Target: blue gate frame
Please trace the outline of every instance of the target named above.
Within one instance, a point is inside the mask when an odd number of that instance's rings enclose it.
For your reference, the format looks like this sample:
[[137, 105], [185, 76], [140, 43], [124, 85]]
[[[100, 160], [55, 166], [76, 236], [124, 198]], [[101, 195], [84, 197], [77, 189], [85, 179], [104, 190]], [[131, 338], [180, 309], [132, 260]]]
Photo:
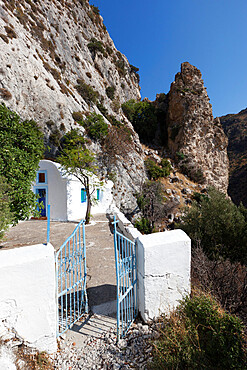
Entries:
[[67, 239], [56, 253], [56, 272], [57, 294], [58, 305], [57, 322], [57, 337], [58, 337], [65, 332], [77, 321], [82, 317], [84, 313], [88, 313], [88, 302], [86, 290], [86, 278], [87, 274], [86, 267], [86, 256], [85, 233], [85, 221], [81, 220], [71, 235]]
[[136, 249], [135, 243], [117, 231], [117, 222], [114, 216], [113, 226], [114, 224], [114, 241], [115, 257], [116, 269], [117, 291], [117, 341], [125, 336], [136, 317], [138, 312], [137, 301], [137, 272]]

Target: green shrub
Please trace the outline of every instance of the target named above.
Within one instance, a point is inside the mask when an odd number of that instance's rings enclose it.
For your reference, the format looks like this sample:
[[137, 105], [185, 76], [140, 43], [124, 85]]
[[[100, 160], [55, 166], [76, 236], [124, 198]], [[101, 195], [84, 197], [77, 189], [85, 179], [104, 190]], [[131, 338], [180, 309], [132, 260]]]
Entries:
[[23, 120], [14, 112], [10, 110], [3, 104], [0, 104], [0, 176], [3, 176], [10, 187], [8, 194], [10, 201], [10, 210], [13, 215], [13, 221], [17, 222], [30, 216], [36, 207], [36, 198], [31, 189], [31, 185], [35, 179], [39, 162], [42, 157], [44, 150], [43, 135], [34, 121]]
[[183, 160], [185, 159], [185, 155], [181, 152], [176, 152], [176, 156], [178, 160], [178, 161]]
[[90, 85], [86, 84], [83, 80], [79, 79], [77, 81], [78, 85], [75, 86], [75, 87], [79, 93], [88, 104], [92, 103], [96, 104], [97, 101], [99, 97], [99, 93], [93, 89]]
[[197, 292], [191, 298], [186, 297], [169, 319], [165, 318], [162, 324], [161, 332], [161, 336], [155, 344], [155, 348], [154, 359], [152, 365], [153, 369], [219, 369], [246, 369], [246, 351], [244, 347], [246, 343], [243, 331], [243, 326], [238, 318], [228, 314], [223, 311], [212, 297], [203, 293]]
[[93, 5], [91, 5], [91, 8], [94, 14], [99, 15], [100, 13], [99, 8], [97, 6]]
[[171, 171], [171, 166], [170, 162], [166, 159], [162, 159], [161, 163], [161, 167], [155, 163], [155, 161], [149, 158], [149, 159], [145, 161], [145, 165], [149, 179], [156, 181], [157, 180], [162, 177], [168, 177]]
[[121, 106], [120, 103], [119, 97], [118, 96], [114, 99], [113, 100], [111, 104], [111, 107], [114, 112], [117, 113], [119, 112]]
[[100, 141], [108, 134], [108, 126], [101, 115], [92, 112], [82, 124], [86, 129], [88, 134], [92, 139]]
[[130, 73], [134, 73], [137, 78], [139, 84], [140, 80], [140, 77], [138, 73], [139, 70], [140, 69], [130, 64]]
[[164, 159], [161, 160], [161, 165], [163, 172], [163, 176], [165, 177], [169, 176], [172, 168], [171, 163], [168, 161], [170, 160]]
[[55, 147], [59, 147], [60, 141], [62, 137], [62, 135], [60, 131], [57, 127], [54, 129], [53, 129], [49, 137], [49, 140], [50, 144], [54, 145]]
[[148, 233], [152, 233], [155, 229], [155, 222], [159, 221], [165, 216], [164, 207], [165, 198], [162, 184], [158, 181], [146, 181], [143, 185], [140, 193], [136, 194], [137, 203], [142, 213], [145, 220], [140, 220], [141, 224], [136, 227], [143, 227], [143, 233], [144, 231], [144, 225]]
[[202, 169], [198, 168], [199, 169], [195, 169], [195, 170], [190, 172], [190, 178], [194, 181], [200, 184], [203, 184], [205, 180], [204, 175]]
[[145, 164], [145, 165], [149, 179], [155, 181], [160, 178], [163, 177], [163, 169], [158, 166], [153, 159], [149, 159], [144, 162]]
[[110, 86], [106, 88], [106, 95], [107, 95], [109, 99], [113, 100], [114, 99], [115, 91], [116, 90], [115, 86]]
[[197, 203], [201, 203], [203, 201], [201, 200], [208, 199], [208, 196], [205, 194], [200, 193], [198, 192], [194, 192], [192, 196], [192, 199], [196, 201]]
[[130, 100], [126, 102], [121, 105], [123, 112], [130, 122], [132, 122], [134, 115], [135, 111], [135, 107], [136, 101], [134, 99], [130, 99]]
[[116, 172], [113, 171], [112, 173], [111, 171], [107, 173], [107, 176], [108, 180], [112, 181], [114, 184], [117, 180], [117, 176]]
[[136, 102], [132, 99], [122, 104], [122, 109], [127, 118], [130, 120], [135, 130], [138, 134], [141, 140], [145, 142], [151, 142], [155, 137], [158, 122], [156, 113], [154, 105], [152, 103], [144, 101], [140, 102]]
[[113, 52], [112, 48], [108, 45], [106, 45], [106, 51], [108, 55], [111, 55]]
[[92, 38], [90, 42], [89, 42], [87, 46], [88, 46], [88, 48], [91, 52], [95, 52], [99, 51], [100, 52], [105, 56], [106, 54], [105, 50], [101, 41], [96, 40], [98, 39]]
[[[180, 170], [181, 172], [189, 177], [191, 181], [198, 182], [196, 183], [202, 184], [205, 182], [205, 178], [202, 170], [198, 165], [198, 164], [194, 162], [192, 158], [186, 157], [185, 156], [183, 153], [180, 153], [180, 157], [181, 159], [179, 163]], [[178, 159], [178, 154], [177, 157]]]
[[82, 112], [74, 112], [73, 111], [72, 116], [74, 120], [74, 121], [79, 122], [83, 121], [83, 116]]
[[226, 196], [215, 189], [212, 188], [208, 190], [208, 196], [202, 197], [197, 201], [193, 201], [191, 208], [186, 209], [181, 223], [177, 226], [182, 229], [188, 234], [192, 240], [192, 247], [195, 247], [199, 241], [204, 251], [210, 259], [218, 259], [219, 257], [228, 258], [233, 262], [237, 261], [242, 263], [247, 264], [247, 224], [243, 207], [237, 207], [231, 200], [226, 198]]
[[121, 52], [120, 55], [120, 59], [115, 62], [115, 64], [117, 68], [118, 72], [120, 76], [124, 77], [126, 73], [125, 64], [125, 63], [122, 57]]
[[134, 226], [143, 234], [148, 234], [152, 233], [152, 229], [150, 221], [147, 218], [143, 217], [139, 220], [135, 221]]
[[97, 105], [97, 107], [103, 115], [104, 116], [107, 118], [108, 112], [104, 105], [98, 102]]
[[6, 184], [6, 179], [2, 176], [0, 176], [0, 240], [4, 237], [4, 233], [8, 228], [9, 224], [13, 221], [13, 216], [10, 210], [10, 200], [9, 196], [10, 186]]

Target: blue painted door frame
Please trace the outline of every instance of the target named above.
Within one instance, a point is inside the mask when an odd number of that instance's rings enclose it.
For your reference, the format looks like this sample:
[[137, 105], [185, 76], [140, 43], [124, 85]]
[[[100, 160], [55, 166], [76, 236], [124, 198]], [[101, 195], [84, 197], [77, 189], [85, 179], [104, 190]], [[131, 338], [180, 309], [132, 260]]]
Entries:
[[[44, 186], [40, 185], [42, 186], [35, 186], [34, 189], [36, 195], [39, 195], [38, 201], [37, 202], [38, 204], [42, 202], [43, 202], [44, 207], [41, 211], [41, 215], [42, 217], [46, 217], [47, 215], [48, 196], [48, 186]], [[38, 208], [38, 205], [37, 206]]]

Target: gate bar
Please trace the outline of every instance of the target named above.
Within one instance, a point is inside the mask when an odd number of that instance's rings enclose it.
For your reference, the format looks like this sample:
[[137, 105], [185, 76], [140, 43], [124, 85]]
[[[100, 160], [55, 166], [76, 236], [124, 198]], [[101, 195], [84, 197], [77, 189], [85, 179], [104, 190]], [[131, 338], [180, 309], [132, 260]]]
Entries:
[[114, 227], [114, 242], [115, 260], [116, 271], [117, 287], [117, 342], [119, 341], [120, 337], [120, 329], [119, 331], [120, 325], [120, 311], [119, 300], [120, 296], [119, 285], [119, 270], [117, 245], [117, 231], [116, 226], [119, 221], [117, 219], [116, 221], [116, 216], [114, 214], [114, 219], [113, 223]]
[[47, 208], [47, 245], [50, 241], [50, 205], [48, 205]]

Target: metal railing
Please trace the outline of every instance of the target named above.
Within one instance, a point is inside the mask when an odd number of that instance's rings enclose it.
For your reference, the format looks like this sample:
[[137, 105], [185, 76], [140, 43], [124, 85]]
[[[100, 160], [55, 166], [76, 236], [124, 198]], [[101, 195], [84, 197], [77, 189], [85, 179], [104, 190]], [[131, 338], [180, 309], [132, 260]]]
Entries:
[[127, 333], [130, 327], [137, 315], [137, 280], [136, 257], [136, 248], [135, 243], [117, 231], [117, 222], [114, 216], [113, 226], [114, 224], [114, 240], [115, 258], [116, 268], [117, 290], [117, 340], [124, 337]]
[[58, 306], [57, 331], [57, 337], [64, 333], [68, 329], [77, 321], [81, 318], [83, 314], [88, 312], [88, 302], [86, 290], [86, 278], [87, 274], [86, 267], [86, 256], [85, 233], [85, 221], [82, 219], [68, 239], [65, 241], [56, 254], [56, 269], [57, 291]]

